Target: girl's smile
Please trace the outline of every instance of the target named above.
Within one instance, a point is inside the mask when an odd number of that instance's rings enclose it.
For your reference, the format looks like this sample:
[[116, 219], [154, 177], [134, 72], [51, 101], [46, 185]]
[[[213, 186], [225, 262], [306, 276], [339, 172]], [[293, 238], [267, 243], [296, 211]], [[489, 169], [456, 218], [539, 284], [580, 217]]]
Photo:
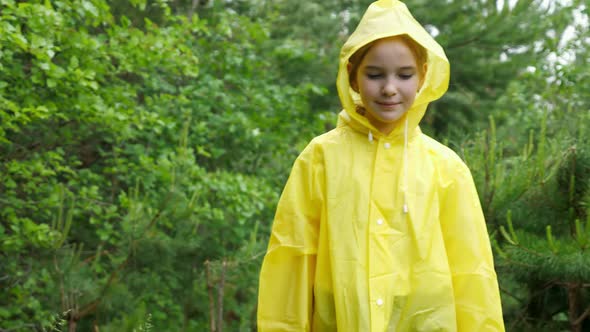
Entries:
[[375, 102], [380, 105], [385, 109], [395, 109], [397, 106], [402, 105], [402, 102]]

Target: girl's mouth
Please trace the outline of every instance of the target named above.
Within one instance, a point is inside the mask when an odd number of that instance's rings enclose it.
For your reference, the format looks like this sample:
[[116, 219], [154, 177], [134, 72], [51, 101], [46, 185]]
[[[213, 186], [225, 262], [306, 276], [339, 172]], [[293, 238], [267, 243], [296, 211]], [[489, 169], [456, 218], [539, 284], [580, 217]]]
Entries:
[[392, 107], [402, 104], [401, 102], [378, 102], [376, 103], [384, 107]]

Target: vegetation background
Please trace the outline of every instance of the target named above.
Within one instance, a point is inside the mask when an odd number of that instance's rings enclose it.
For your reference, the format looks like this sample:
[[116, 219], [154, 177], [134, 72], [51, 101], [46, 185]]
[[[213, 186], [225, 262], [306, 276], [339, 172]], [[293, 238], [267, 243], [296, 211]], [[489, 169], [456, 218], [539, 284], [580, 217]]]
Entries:
[[[300, 1], [296, 0], [36, 0], [30, 1], [0, 0], [0, 331], [254, 331], [258, 272], [277, 201], [293, 160], [311, 138], [333, 128], [340, 105], [334, 85], [339, 49], [371, 1], [351, 0]], [[589, 4], [585, 1], [407, 0], [408, 7], [444, 47], [453, 66], [449, 93], [430, 106], [422, 129], [454, 149], [466, 160], [475, 178], [493, 242], [507, 331], [590, 331], [590, 59]]]

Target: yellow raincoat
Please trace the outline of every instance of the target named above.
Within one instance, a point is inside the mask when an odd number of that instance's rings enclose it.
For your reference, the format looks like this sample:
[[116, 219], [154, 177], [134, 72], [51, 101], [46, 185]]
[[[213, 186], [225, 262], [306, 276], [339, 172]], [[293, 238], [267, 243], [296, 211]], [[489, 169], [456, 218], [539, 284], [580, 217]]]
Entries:
[[[499, 292], [488, 235], [476, 190], [469, 170], [454, 152], [422, 133], [418, 125], [429, 102], [442, 96], [447, 89], [449, 77], [449, 65], [443, 50], [413, 18], [403, 3], [392, 0], [379, 0], [369, 7], [356, 30], [342, 48], [337, 85], [344, 109], [340, 114], [337, 128], [312, 140], [297, 159], [278, 205], [269, 244], [260, 275], [258, 331], [348, 331], [355, 332], [376, 331], [464, 331], [469, 332], [504, 331]], [[385, 137], [355, 110], [360, 99], [349, 85], [347, 66], [349, 57], [362, 46], [377, 39], [401, 34], [408, 34], [428, 51], [428, 68], [424, 83], [413, 105], [400, 122], [404, 122]]]

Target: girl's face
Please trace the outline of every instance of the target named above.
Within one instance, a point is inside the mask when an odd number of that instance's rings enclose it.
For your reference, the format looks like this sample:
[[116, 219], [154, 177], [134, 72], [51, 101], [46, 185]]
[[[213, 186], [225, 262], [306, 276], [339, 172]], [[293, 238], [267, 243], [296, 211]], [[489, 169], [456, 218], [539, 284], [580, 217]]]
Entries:
[[393, 130], [397, 122], [408, 110], [412, 105], [421, 83], [421, 79], [415, 58], [411, 50], [402, 39], [394, 37], [376, 41], [367, 52], [358, 68], [356, 78], [353, 82], [353, 88], [358, 92], [367, 111], [366, 117], [381, 133], [388, 134]]

